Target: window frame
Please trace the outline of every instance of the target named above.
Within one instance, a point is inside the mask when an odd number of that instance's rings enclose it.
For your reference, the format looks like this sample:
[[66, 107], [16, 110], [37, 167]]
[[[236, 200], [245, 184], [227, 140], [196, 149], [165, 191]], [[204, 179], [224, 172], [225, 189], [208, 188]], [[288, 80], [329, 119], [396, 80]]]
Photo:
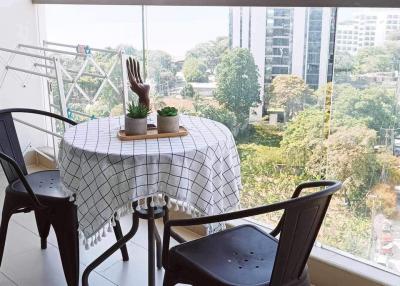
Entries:
[[148, 5], [171, 6], [258, 6], [265, 7], [263, 6], [276, 7], [372, 7], [393, 8], [400, 7], [400, 1], [394, 0], [383, 0], [379, 1], [367, 0], [358, 0], [354, 1], [342, 0], [333, 0], [329, 1], [325, 0], [302, 0], [298, 1], [288, 0], [32, 0], [32, 4], [72, 4], [95, 5]]

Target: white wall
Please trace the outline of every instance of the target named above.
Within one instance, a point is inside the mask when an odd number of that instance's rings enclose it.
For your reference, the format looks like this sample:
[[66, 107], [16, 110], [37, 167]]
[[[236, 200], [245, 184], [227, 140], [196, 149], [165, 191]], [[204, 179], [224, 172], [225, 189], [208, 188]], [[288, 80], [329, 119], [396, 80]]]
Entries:
[[292, 58], [291, 60], [292, 64], [292, 68], [291, 73], [300, 77], [304, 78], [304, 66], [305, 54], [304, 56], [305, 49], [300, 47], [304, 47], [306, 38], [306, 8], [302, 7], [297, 7], [293, 9], [294, 13], [293, 18], [293, 27]]
[[331, 15], [331, 8], [323, 8], [322, 22], [321, 43], [320, 61], [319, 74], [319, 86], [324, 86], [327, 82], [328, 67], [329, 57], [329, 49], [330, 37]]
[[257, 121], [261, 119], [262, 115], [262, 109], [264, 98], [265, 57], [265, 49], [266, 27], [266, 8], [262, 7], [253, 7], [249, 9], [252, 11], [251, 20], [251, 52], [253, 56], [258, 69], [259, 74], [260, 96], [261, 103], [258, 107], [254, 108], [250, 111], [250, 121]]
[[[40, 41], [38, 18], [38, 6], [31, 3], [31, 0], [0, 0], [0, 47], [15, 49], [19, 43], [39, 45]], [[24, 80], [27, 75], [22, 73], [17, 73], [12, 71], [8, 71], [4, 82], [0, 89], [0, 109], [15, 107], [26, 107], [40, 109], [44, 109], [45, 99], [43, 92], [42, 79], [36, 76], [31, 76], [25, 88], [23, 87], [20, 79]], [[46, 145], [47, 140], [47, 136], [43, 133], [26, 126], [16, 123], [21, 146], [23, 150], [31, 143], [35, 147]], [[16, 56], [11, 65], [27, 69], [32, 68], [32, 62], [29, 57], [20, 56]], [[19, 115], [18, 117], [43, 127], [45, 123], [43, 117], [39, 116], [33, 116]], [[0, 79], [5, 69], [2, 59], [7, 60], [10, 54], [5, 52], [0, 51]]]

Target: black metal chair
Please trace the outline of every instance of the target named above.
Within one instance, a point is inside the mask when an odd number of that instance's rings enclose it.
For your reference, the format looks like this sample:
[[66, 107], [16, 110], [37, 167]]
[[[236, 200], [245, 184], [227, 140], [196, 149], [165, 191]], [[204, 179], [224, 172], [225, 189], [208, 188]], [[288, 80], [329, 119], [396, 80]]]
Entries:
[[[43, 115], [63, 121], [71, 125], [77, 125], [74, 121], [55, 114], [39, 110], [21, 108], [0, 110], [0, 161], [8, 181], [9, 185], [6, 189], [0, 229], [0, 266], [2, 261], [8, 225], [10, 219], [13, 214], [17, 213], [34, 211], [38, 229], [41, 239], [41, 249], [47, 249], [47, 239], [51, 225], [53, 226], [57, 239], [66, 281], [69, 286], [79, 286], [79, 246], [77, 212], [76, 206], [71, 202], [66, 194], [60, 189], [60, 174], [58, 170], [42, 171], [28, 174], [19, 143], [13, 119], [11, 113], [27, 113]], [[121, 224], [118, 221], [113, 230], [118, 241], [122, 237]], [[124, 262], [129, 259], [127, 249], [124, 244], [121, 249]]]
[[[306, 263], [328, 207], [333, 193], [341, 189], [341, 183], [333, 181], [317, 181], [300, 184], [296, 189], [291, 199], [286, 201], [264, 206], [218, 215], [192, 219], [172, 220], [166, 223], [164, 231], [163, 265], [165, 269], [164, 286], [174, 285], [180, 283], [195, 285], [220, 286], [224, 285], [283, 286], [301, 286], [310, 285]], [[169, 249], [171, 227], [207, 224], [253, 216], [280, 210], [285, 210], [276, 228], [269, 234], [254, 225], [242, 225], [196, 240], [178, 245]], [[324, 190], [300, 197], [298, 197], [304, 188], [326, 187]], [[279, 239], [275, 238], [279, 234]]]

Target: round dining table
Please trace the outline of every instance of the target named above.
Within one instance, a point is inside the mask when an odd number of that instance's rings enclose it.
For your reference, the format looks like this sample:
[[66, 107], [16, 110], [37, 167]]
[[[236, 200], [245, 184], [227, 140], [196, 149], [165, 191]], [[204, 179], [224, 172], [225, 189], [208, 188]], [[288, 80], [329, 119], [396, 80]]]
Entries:
[[[229, 129], [221, 123], [201, 117], [180, 115], [180, 123], [188, 132], [187, 136], [126, 141], [119, 140], [117, 133], [124, 128], [124, 116], [95, 119], [81, 123], [66, 130], [60, 143], [59, 164], [62, 186], [77, 206], [79, 231], [83, 238], [85, 249], [96, 246], [121, 216], [151, 207], [166, 207], [185, 212], [193, 217], [220, 214], [237, 209], [239, 205], [239, 194], [241, 189], [240, 160], [233, 136]], [[128, 240], [134, 231], [132, 229], [123, 239], [111, 247], [102, 256], [102, 260], [109, 256]], [[207, 225], [209, 233], [215, 232], [223, 228], [223, 224]], [[154, 114], [148, 117], [148, 124], [152, 125], [156, 122]], [[95, 265], [89, 265], [84, 274], [88, 275]]]

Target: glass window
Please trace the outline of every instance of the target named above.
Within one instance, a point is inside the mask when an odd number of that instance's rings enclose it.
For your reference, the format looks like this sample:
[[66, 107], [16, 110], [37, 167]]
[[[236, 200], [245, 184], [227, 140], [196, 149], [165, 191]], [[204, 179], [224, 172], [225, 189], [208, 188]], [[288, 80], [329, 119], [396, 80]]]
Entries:
[[[102, 48], [123, 49], [141, 62], [145, 79], [151, 86], [151, 99], [153, 111], [167, 105], [177, 106], [181, 112], [210, 118], [222, 122], [233, 132], [241, 158], [243, 188], [241, 202], [243, 207], [254, 207], [287, 199], [296, 185], [304, 181], [332, 178], [344, 181], [344, 188], [334, 196], [318, 238], [319, 245], [345, 252], [396, 273], [400, 273], [400, 212], [400, 125], [398, 111], [398, 85], [400, 42], [386, 36], [393, 27], [377, 16], [399, 14], [400, 10], [388, 9], [338, 9], [337, 26], [334, 8], [216, 7], [166, 7], [146, 6], [142, 16], [142, 8], [135, 6], [53, 6], [46, 6], [46, 33], [48, 40]], [[92, 102], [74, 90], [69, 108], [89, 115], [80, 121], [92, 116], [120, 115], [123, 111], [120, 94], [107, 84], [102, 95]], [[78, 82], [92, 99], [102, 80], [86, 77]], [[114, 61], [111, 55], [93, 52], [93, 56], [104, 69], [109, 69]], [[260, 222], [272, 226], [281, 218], [279, 212], [255, 218]], [[117, 88], [122, 88], [120, 63], [111, 76]], [[70, 64], [70, 69], [77, 68], [75, 59], [66, 57], [63, 61]], [[86, 72], [95, 73], [96, 69], [91, 65]], [[335, 48], [334, 64], [329, 62]], [[368, 31], [367, 37], [363, 38], [363, 29]], [[373, 37], [375, 31], [379, 31], [379, 37]], [[135, 99], [135, 95], [130, 93], [130, 99]], [[75, 17], [79, 13], [86, 17]]]
[[[364, 46], [347, 53], [338, 52], [335, 57], [332, 105], [330, 125], [330, 134], [326, 142], [327, 154], [327, 174], [331, 177], [336, 177], [345, 182], [345, 189], [341, 196], [341, 201], [335, 209], [331, 209], [325, 222], [325, 226], [334, 221], [340, 221], [340, 232], [341, 242], [328, 233], [320, 241], [325, 244], [337, 248], [368, 260], [373, 264], [379, 264], [394, 272], [400, 271], [395, 240], [398, 236], [397, 228], [400, 224], [397, 187], [400, 182], [397, 176], [399, 152], [397, 146], [399, 134], [396, 128], [399, 128], [397, 94], [396, 86], [398, 79], [394, 75], [398, 73], [398, 61], [395, 55], [400, 46], [399, 42], [381, 38], [376, 44], [373, 37], [364, 37]], [[362, 9], [348, 9], [340, 8], [338, 16], [338, 27], [342, 21], [354, 19], [367, 11]], [[375, 18], [380, 15], [389, 17], [390, 9], [374, 9], [367, 12]], [[385, 35], [390, 26], [384, 26], [380, 32]], [[366, 26], [373, 36], [376, 27]], [[340, 153], [341, 158], [338, 162], [336, 155]], [[348, 144], [351, 140], [354, 144]], [[343, 148], [343, 152], [338, 149]]]
[[289, 39], [285, 38], [274, 38], [273, 41], [273, 45], [280, 46], [287, 46], [289, 43]]

